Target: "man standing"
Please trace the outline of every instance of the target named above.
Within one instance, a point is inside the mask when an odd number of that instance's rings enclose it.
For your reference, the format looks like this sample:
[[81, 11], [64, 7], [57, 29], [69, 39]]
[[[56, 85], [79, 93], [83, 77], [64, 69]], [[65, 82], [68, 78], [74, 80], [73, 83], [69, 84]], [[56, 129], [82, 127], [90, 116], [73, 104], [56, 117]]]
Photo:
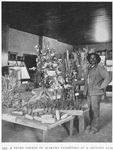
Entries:
[[[88, 104], [90, 110], [89, 111], [90, 122], [88, 127], [86, 129], [89, 133], [90, 134], [94, 134], [99, 131], [99, 122], [98, 124], [100, 109], [100, 104], [101, 98], [104, 93], [105, 89], [107, 86], [111, 81], [111, 77], [109, 73], [107, 71], [104, 66], [100, 65], [99, 64], [99, 63], [101, 59], [98, 54], [94, 53], [90, 53], [89, 55], [88, 53], [87, 59], [90, 65], [90, 66], [87, 70], [84, 76], [84, 90], [83, 94], [87, 96], [87, 100]], [[74, 83], [74, 86], [79, 85], [83, 83], [83, 81], [81, 82], [79, 81]]]

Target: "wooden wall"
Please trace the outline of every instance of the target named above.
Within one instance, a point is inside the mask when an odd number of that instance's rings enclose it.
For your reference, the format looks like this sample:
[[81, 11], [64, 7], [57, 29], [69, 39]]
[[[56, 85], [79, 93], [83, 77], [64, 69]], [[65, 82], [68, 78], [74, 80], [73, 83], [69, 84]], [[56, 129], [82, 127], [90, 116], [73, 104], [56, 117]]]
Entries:
[[34, 55], [36, 55], [36, 51], [35, 47], [39, 42], [39, 36], [38, 36], [28, 33], [18, 30], [10, 28], [9, 29], [9, 40], [8, 51], [13, 52], [18, 52], [18, 56], [23, 56], [23, 53]]
[[43, 36], [43, 47], [44, 45], [44, 41], [45, 43], [49, 42], [51, 50], [52, 49], [54, 49], [56, 54], [60, 54], [58, 53], [62, 54], [68, 50], [71, 51], [73, 51], [73, 45], [72, 45], [58, 41], [57, 39], [53, 39], [48, 37]]
[[73, 51], [73, 46], [65, 43], [59, 42], [58, 40], [50, 38], [44, 36], [40, 37], [32, 34], [21, 31], [15, 29], [9, 28], [9, 41], [8, 50], [12, 52], [18, 52], [19, 57], [20, 56], [24, 55], [22, 54], [25, 53], [34, 55], [38, 54], [36, 52], [35, 46], [40, 43], [41, 45], [42, 43], [42, 49], [44, 45], [44, 42], [47, 43], [49, 42], [50, 45], [49, 46], [57, 52], [55, 53], [64, 53], [67, 49], [71, 51], [72, 49]]
[[8, 39], [9, 35], [9, 26], [8, 25], [4, 23], [2, 26], [2, 66], [6, 66], [8, 63], [8, 45], [9, 37]]
[[88, 49], [92, 49], [92, 48], [96, 50], [96, 51], [105, 50], [105, 49], [109, 51], [110, 50], [112, 50], [112, 43], [98, 43], [100, 44], [95, 44], [81, 45], [76, 45], [75, 44], [74, 49], [76, 49], [76, 50], [80, 48], [81, 49], [88, 47]]

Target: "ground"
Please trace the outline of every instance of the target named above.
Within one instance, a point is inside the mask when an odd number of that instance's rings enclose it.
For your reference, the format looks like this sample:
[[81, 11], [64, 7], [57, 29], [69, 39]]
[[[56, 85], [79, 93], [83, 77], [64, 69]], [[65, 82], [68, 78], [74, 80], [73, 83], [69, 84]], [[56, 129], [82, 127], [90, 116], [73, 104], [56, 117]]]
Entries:
[[[100, 125], [100, 131], [94, 135], [91, 135], [87, 134], [84, 132], [80, 134], [75, 128], [74, 131], [74, 135], [70, 137], [62, 126], [59, 126], [50, 130], [48, 138], [48, 141], [53, 142], [112, 142], [112, 105], [111, 98], [107, 98], [105, 103], [104, 101], [101, 102], [100, 117], [100, 121], [99, 119]], [[4, 121], [2, 121], [2, 142], [41, 142], [42, 140], [42, 132], [38, 130], [31, 128], [6, 122]]]

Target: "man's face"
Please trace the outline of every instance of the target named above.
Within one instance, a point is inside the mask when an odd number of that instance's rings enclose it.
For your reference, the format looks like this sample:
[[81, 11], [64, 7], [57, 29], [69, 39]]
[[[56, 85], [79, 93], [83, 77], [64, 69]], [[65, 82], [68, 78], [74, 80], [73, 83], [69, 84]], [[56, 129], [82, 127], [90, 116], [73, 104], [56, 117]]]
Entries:
[[91, 63], [89, 64], [95, 65], [93, 64], [97, 64], [97, 60], [95, 55], [91, 55], [90, 58], [89, 62]]

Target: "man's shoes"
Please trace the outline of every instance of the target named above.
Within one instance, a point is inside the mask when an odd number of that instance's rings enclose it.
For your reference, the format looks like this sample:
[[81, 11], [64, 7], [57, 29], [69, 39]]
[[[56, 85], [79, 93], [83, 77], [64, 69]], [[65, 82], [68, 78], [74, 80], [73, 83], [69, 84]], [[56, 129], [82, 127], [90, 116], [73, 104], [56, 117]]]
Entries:
[[91, 134], [95, 134], [100, 131], [96, 128], [92, 127], [90, 132], [88, 133]]
[[86, 128], [85, 133], [88, 134], [89, 134], [89, 133], [91, 130], [91, 126], [89, 124]]

